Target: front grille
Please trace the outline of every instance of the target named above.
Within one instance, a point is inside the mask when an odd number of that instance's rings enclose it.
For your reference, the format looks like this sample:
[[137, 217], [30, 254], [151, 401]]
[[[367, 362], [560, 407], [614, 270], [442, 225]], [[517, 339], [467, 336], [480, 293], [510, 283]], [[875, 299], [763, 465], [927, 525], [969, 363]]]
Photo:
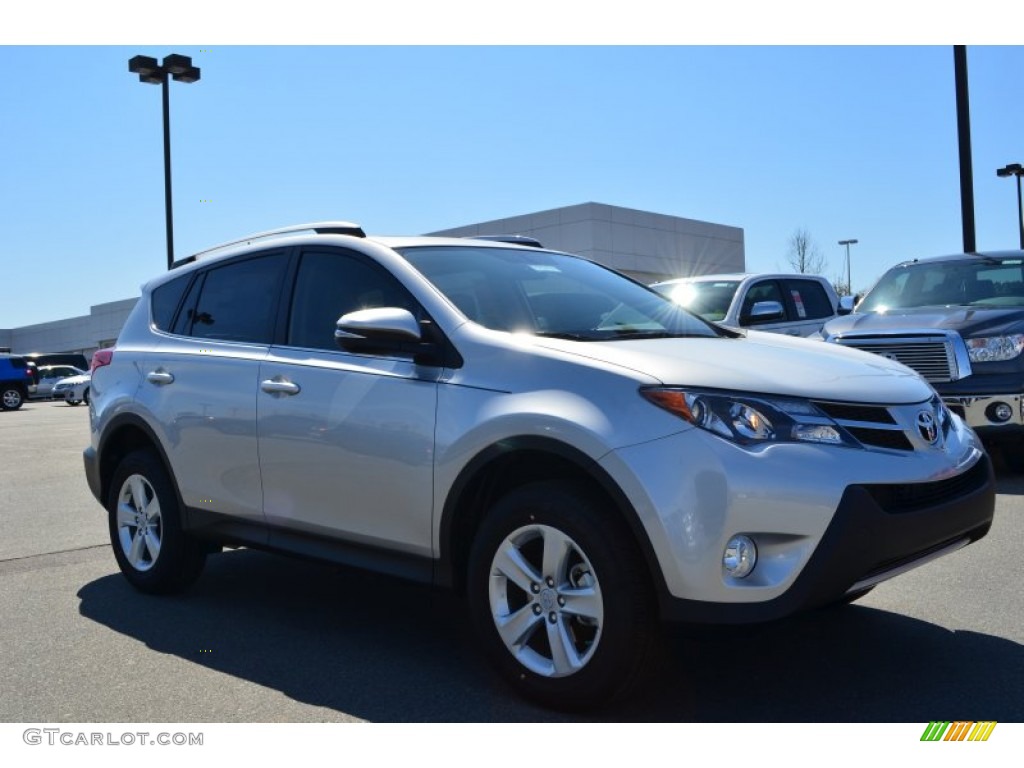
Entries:
[[814, 401], [814, 405], [830, 417], [840, 421], [852, 421], [889, 424], [896, 423], [889, 411], [886, 407], [854, 404]]
[[927, 483], [905, 484], [880, 484], [863, 486], [886, 513], [895, 514], [917, 511], [941, 503], [955, 500], [978, 490], [986, 484], [988, 477], [988, 466], [986, 461], [982, 460], [965, 473], [945, 480]]
[[847, 426], [847, 431], [863, 444], [878, 447], [909, 451], [913, 450], [913, 446], [902, 430], [878, 429]]
[[886, 339], [875, 337], [848, 337], [836, 340], [842, 345], [881, 355], [899, 362], [911, 368], [931, 382], [949, 382], [958, 378], [958, 368], [952, 344], [946, 339], [918, 339], [910, 338]]
[[886, 406], [822, 401], [812, 401], [815, 407], [834, 420], [849, 434], [866, 447], [872, 447], [905, 451], [911, 451], [915, 448]]

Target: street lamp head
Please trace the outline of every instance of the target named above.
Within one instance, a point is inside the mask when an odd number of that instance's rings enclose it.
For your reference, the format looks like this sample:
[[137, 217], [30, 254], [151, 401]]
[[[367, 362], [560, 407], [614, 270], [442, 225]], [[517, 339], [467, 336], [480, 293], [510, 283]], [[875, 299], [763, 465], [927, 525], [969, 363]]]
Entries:
[[996, 172], [999, 177], [1019, 176], [1024, 176], [1024, 167], [1019, 163], [1013, 163], [997, 170]]
[[846, 245], [857, 244], [859, 240], [855, 239], [850, 239], [848, 240], [844, 240], [838, 241], [839, 246], [840, 245]]
[[154, 75], [161, 71], [159, 64], [155, 58], [141, 55], [136, 55], [129, 60], [129, 72], [141, 75], [139, 77]]
[[173, 73], [172, 78], [176, 81], [186, 83], [194, 83], [200, 79], [200, 68], [196, 67], [189, 67], [189, 68], [179, 73]]
[[192, 61], [190, 57], [177, 54], [171, 54], [163, 58], [163, 68], [173, 75], [181, 74], [192, 67]]

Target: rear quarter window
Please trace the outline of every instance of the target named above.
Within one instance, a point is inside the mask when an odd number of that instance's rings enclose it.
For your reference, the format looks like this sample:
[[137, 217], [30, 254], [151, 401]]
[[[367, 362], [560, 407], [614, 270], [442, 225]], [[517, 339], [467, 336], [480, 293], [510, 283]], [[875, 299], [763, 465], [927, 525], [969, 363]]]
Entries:
[[170, 331], [174, 318], [191, 278], [193, 274], [187, 274], [163, 284], [153, 290], [151, 301], [151, 317], [153, 326], [158, 330]]

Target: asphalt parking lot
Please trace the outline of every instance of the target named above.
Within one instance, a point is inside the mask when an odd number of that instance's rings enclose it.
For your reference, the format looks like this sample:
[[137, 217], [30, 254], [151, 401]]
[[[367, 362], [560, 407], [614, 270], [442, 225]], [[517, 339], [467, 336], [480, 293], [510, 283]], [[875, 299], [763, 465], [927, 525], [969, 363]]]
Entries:
[[[0, 722], [322, 722], [326, 721], [455, 722], [566, 721], [576, 718], [531, 707], [507, 692], [475, 652], [463, 607], [457, 598], [387, 578], [245, 550], [232, 550], [211, 558], [199, 583], [187, 595], [160, 599], [135, 593], [119, 575], [108, 545], [104, 511], [87, 491], [80, 454], [88, 442], [88, 410], [35, 401], [14, 412], [0, 412], [0, 670]], [[680, 722], [927, 722], [938, 719], [1024, 721], [1024, 476], [1001, 474], [994, 529], [982, 542], [882, 585], [857, 604], [824, 610], [772, 625], [700, 632], [672, 630], [659, 685], [640, 701], [588, 716], [588, 720]]]

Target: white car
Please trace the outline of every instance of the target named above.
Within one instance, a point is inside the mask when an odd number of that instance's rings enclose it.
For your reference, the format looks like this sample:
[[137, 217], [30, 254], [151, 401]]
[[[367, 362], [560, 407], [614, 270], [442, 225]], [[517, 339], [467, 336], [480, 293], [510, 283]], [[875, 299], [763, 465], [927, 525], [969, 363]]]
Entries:
[[88, 372], [70, 365], [45, 365], [37, 368], [37, 384], [32, 396], [36, 398], [55, 398], [54, 389], [57, 382], [70, 377], [79, 376]]
[[707, 320], [736, 328], [748, 328], [805, 337], [813, 336], [819, 333], [824, 323], [845, 312], [840, 308], [839, 298], [832, 284], [825, 278], [816, 274], [720, 274], [681, 278], [655, 283], [651, 287]]
[[[246, 545], [363, 567], [463, 592], [479, 646], [516, 690], [549, 706], [594, 707], [621, 693], [649, 664], [660, 619], [731, 624], [764, 621], [864, 595], [878, 583], [982, 538], [991, 526], [995, 501], [992, 467], [974, 433], [944, 406], [928, 383], [902, 364], [836, 345], [713, 325], [644, 286], [584, 258], [536, 247], [479, 239], [370, 237], [356, 225], [342, 222], [300, 226], [249, 237], [187, 259], [147, 284], [113, 348], [98, 350], [92, 359], [91, 432], [83, 463], [91, 491], [106, 510], [114, 555], [127, 581], [145, 593], [186, 590], [221, 545]], [[414, 647], [417, 627], [403, 628]]]
[[53, 386], [51, 393], [52, 399], [64, 400], [69, 406], [76, 406], [82, 403], [89, 404], [91, 377], [90, 372], [59, 379]]

